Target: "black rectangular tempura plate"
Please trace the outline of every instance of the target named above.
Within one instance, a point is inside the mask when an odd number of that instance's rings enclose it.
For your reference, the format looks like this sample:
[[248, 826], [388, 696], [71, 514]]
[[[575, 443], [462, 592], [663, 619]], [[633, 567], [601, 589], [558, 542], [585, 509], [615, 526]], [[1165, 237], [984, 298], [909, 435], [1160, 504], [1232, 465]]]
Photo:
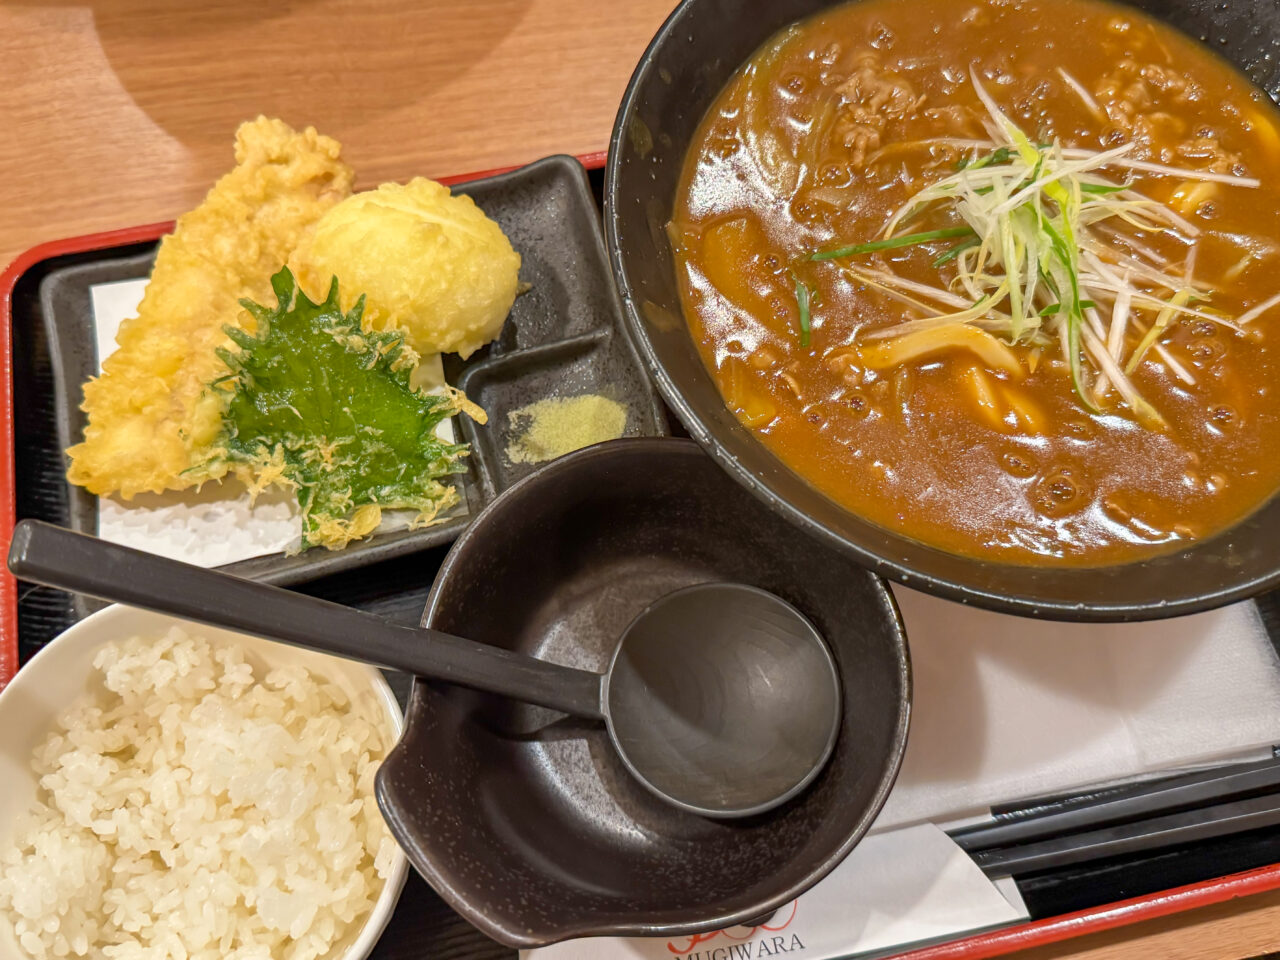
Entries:
[[[335, 553], [317, 548], [291, 556], [276, 554], [229, 564], [226, 569], [246, 577], [276, 584], [293, 584], [451, 542], [485, 504], [537, 465], [511, 463], [504, 455], [510, 441], [508, 411], [546, 397], [601, 393], [628, 406], [625, 436], [665, 434], [667, 425], [659, 400], [621, 326], [620, 307], [607, 264], [597, 208], [585, 170], [575, 158], [555, 155], [511, 172], [456, 186], [499, 223], [522, 258], [520, 277], [530, 288], [516, 301], [497, 341], [465, 360], [446, 355], [446, 380], [464, 389], [492, 415], [482, 427], [463, 415], [454, 421], [471, 448], [467, 473], [455, 477], [468, 513], [431, 527], [378, 534]], [[62, 450], [80, 440], [85, 425], [81, 385], [97, 371], [90, 289], [97, 284], [148, 276], [156, 248], [103, 249], [94, 257], [51, 267], [39, 282], [37, 308], [49, 347], [57, 443]], [[67, 485], [65, 523], [79, 531], [97, 533], [98, 498], [81, 488]], [[82, 615], [98, 604], [77, 597], [75, 612]]]

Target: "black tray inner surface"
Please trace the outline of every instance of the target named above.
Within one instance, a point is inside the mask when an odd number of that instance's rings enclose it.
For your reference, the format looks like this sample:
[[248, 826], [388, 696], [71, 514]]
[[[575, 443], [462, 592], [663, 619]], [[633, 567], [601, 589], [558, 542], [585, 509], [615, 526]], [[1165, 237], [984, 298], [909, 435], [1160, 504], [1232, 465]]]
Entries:
[[[13, 327], [17, 517], [33, 517], [69, 526], [70, 512], [54, 408], [55, 385], [39, 302], [40, 281], [55, 267], [99, 261], [104, 254], [93, 252], [62, 257], [35, 265], [19, 279], [13, 295]], [[1017, 882], [1034, 920], [1280, 862], [1280, 827], [1021, 878]], [[484, 936], [445, 905], [412, 870], [405, 890], [385, 934], [371, 955], [374, 960], [515, 960], [517, 954]], [[401, 623], [418, 624], [431, 582], [448, 549], [446, 545], [321, 577], [298, 587], [301, 591], [374, 612]], [[25, 663], [42, 645], [77, 620], [69, 596], [61, 591], [19, 583], [19, 660]], [[1273, 592], [1257, 601], [1274, 644], [1280, 635], [1280, 596]], [[149, 253], [154, 243], [110, 250], [111, 259]], [[411, 681], [405, 675], [387, 675], [403, 705]], [[590, 180], [598, 204], [600, 196], [601, 171], [591, 171]], [[670, 432], [684, 433], [668, 416]], [[446, 368], [451, 380], [459, 374]]]

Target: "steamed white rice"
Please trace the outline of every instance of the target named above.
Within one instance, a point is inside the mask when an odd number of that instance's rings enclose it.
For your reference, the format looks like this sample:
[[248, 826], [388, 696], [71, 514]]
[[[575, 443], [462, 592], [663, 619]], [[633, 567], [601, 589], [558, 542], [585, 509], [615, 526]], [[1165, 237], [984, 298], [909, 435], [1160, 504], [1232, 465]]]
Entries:
[[384, 714], [371, 691], [353, 701], [338, 685], [298, 666], [268, 670], [252, 665], [238, 645], [217, 645], [174, 628], [161, 638], [135, 638], [105, 646], [93, 662], [106, 689], [75, 704], [33, 757], [41, 788], [40, 802], [0, 857], [0, 911], [11, 920], [19, 944], [32, 958], [99, 957], [115, 960], [312, 960], [326, 956], [361, 926], [383, 886], [396, 850], [373, 798], [373, 776], [389, 745]]

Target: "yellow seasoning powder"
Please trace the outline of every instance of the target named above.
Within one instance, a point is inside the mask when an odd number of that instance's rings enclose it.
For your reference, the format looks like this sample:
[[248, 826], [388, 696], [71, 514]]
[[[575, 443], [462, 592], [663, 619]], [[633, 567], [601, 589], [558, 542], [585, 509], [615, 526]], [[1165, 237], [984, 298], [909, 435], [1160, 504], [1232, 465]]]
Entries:
[[627, 410], [626, 405], [599, 395], [590, 394], [573, 397], [544, 399], [510, 412], [508, 418], [513, 437], [507, 448], [507, 456], [514, 463], [538, 463], [548, 461], [592, 444], [620, 438], [626, 426]]

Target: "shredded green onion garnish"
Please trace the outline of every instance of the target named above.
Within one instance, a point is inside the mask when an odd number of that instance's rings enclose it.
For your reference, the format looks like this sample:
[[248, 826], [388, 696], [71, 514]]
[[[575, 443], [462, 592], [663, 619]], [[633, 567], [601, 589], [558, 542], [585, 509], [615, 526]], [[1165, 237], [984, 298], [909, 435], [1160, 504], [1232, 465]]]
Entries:
[[1095, 195], [1106, 195], [1120, 193], [1130, 188], [1132, 184], [1116, 185], [1097, 183], [1081, 183], [1080, 188], [1083, 193]]
[[981, 245], [981, 241], [976, 235], [968, 238], [955, 245], [938, 257], [932, 262], [932, 266], [936, 268], [941, 266], [949, 262], [957, 257], [966, 250]]
[[810, 344], [811, 322], [811, 293], [806, 284], [797, 277], [795, 281], [795, 293], [798, 306], [800, 336], [799, 341], [801, 348], [808, 348]]
[[[1063, 148], [1059, 143], [1034, 143], [996, 104], [974, 73], [971, 81], [988, 114], [992, 142], [954, 166], [954, 172], [921, 190], [888, 220], [880, 240], [810, 254], [810, 261], [827, 261], [952, 238], [963, 239], [933, 260], [934, 268], [954, 264], [955, 277], [933, 295], [929, 286], [885, 272], [875, 274], [877, 286], [902, 295], [927, 317], [903, 320], [901, 336], [922, 324], [969, 323], [1014, 343], [1059, 344], [1081, 403], [1091, 411], [1112, 387], [1141, 423], [1155, 428], [1164, 425], [1159, 413], [1140, 396], [1129, 377], [1154, 347], [1157, 358], [1170, 356], [1157, 341], [1175, 317], [1192, 315], [1239, 329], [1230, 319], [1188, 305], [1207, 298], [1209, 291], [1191, 281], [1191, 269], [1174, 271], [1131, 247], [1118, 245], [1114, 233], [1094, 229], [1104, 221], [1120, 222], [1137, 231], [1162, 232], [1191, 245], [1198, 230], [1172, 209], [1098, 174], [1104, 166], [1139, 171], [1152, 166], [1128, 159], [1133, 143], [1099, 152]], [[925, 213], [959, 218], [964, 225], [903, 235], [898, 229]], [[802, 332], [806, 334], [810, 290], [797, 280]], [[956, 303], [983, 303], [986, 311], [924, 305]], [[1125, 335], [1131, 323], [1143, 335], [1135, 347]], [[892, 327], [874, 330], [875, 339], [898, 335]], [[1241, 177], [1240, 186], [1257, 186], [1257, 181]], [[1153, 316], [1144, 326], [1139, 317], [1144, 313]], [[1175, 171], [1195, 179], [1196, 171]]]
[[[1039, 311], [1039, 316], [1044, 317], [1048, 317], [1058, 314], [1063, 308], [1063, 304], [1059, 302], [1048, 305]], [[1080, 302], [1079, 306], [1083, 309], [1096, 308], [1096, 302], [1089, 300], [1085, 300]]]
[[966, 169], [975, 170], [994, 164], [1004, 164], [1009, 162], [1013, 155], [1012, 151], [1007, 147], [1001, 147], [981, 158], [960, 159], [953, 168], [958, 172]]
[[819, 251], [810, 255], [809, 260], [816, 261], [837, 259], [885, 250], [912, 246], [939, 240], [975, 236], [975, 232], [970, 227], [957, 227], [931, 231], [896, 237], [825, 251]]

